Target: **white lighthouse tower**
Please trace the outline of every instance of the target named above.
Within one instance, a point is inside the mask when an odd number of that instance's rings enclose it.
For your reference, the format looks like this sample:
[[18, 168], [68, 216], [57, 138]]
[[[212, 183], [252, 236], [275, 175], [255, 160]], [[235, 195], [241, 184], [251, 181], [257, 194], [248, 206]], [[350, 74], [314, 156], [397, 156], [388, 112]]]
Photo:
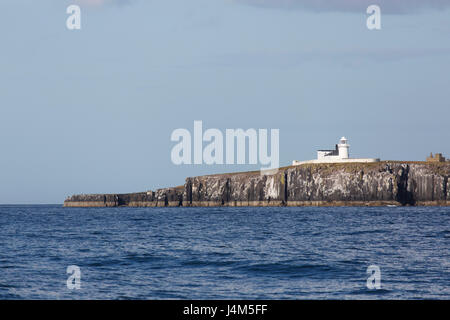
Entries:
[[344, 137], [342, 137], [339, 142], [338, 146], [339, 154], [339, 158], [342, 159], [348, 159], [349, 157], [349, 149], [350, 145], [348, 144], [348, 140]]

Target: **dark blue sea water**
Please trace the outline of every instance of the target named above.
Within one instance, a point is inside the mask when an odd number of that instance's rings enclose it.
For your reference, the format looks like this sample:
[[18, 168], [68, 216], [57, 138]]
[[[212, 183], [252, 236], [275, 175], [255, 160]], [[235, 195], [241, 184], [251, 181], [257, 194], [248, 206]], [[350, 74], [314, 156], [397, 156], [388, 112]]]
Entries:
[[[0, 299], [7, 299], [373, 299], [450, 298], [450, 208], [417, 208], [413, 207], [381, 208], [343, 207], [327, 208], [64, 208], [60, 206], [0, 206]], [[381, 290], [369, 290], [366, 286], [368, 265], [378, 265], [381, 271]], [[68, 265], [78, 265], [81, 270], [81, 289], [69, 290], [66, 285]]]

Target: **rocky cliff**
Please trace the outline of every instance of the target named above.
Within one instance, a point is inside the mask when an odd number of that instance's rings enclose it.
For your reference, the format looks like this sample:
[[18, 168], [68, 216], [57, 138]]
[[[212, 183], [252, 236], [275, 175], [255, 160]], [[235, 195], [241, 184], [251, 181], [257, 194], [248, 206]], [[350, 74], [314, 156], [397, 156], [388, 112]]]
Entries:
[[450, 163], [404, 162], [380, 162], [374, 163], [313, 164], [280, 168], [277, 172], [271, 175], [263, 175], [258, 171], [204, 176], [187, 178], [183, 186], [138, 193], [118, 194], [74, 195], [64, 202], [65, 207], [88, 207], [151, 206], [155, 207], [166, 206], [333, 206], [422, 205], [450, 205]]

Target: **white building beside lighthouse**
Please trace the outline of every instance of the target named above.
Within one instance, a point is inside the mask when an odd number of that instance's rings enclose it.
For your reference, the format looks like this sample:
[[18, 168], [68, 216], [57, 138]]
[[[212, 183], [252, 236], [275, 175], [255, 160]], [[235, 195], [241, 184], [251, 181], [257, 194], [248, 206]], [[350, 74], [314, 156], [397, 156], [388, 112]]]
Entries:
[[315, 160], [302, 161], [294, 160], [292, 165], [299, 165], [309, 163], [340, 163], [357, 162], [361, 163], [378, 162], [381, 160], [377, 158], [350, 158], [349, 147], [348, 140], [343, 136], [336, 145], [334, 150], [317, 150], [317, 159]]

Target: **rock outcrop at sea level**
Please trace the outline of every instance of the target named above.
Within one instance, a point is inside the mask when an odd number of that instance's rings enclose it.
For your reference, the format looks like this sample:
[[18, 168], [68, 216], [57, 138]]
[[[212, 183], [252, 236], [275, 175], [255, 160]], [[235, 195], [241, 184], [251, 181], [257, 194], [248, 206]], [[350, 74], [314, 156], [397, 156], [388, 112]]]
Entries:
[[373, 163], [312, 164], [280, 168], [276, 173], [269, 175], [262, 174], [258, 171], [211, 175], [187, 178], [183, 186], [159, 189], [154, 191], [124, 194], [98, 194], [76, 195], [67, 198], [63, 205], [67, 207], [115, 207], [124, 206], [147, 207], [175, 207], [179, 206], [190, 207], [223, 206], [373, 206], [396, 205], [429, 205], [446, 206], [450, 205], [450, 163], [410, 162], [385, 161]]

